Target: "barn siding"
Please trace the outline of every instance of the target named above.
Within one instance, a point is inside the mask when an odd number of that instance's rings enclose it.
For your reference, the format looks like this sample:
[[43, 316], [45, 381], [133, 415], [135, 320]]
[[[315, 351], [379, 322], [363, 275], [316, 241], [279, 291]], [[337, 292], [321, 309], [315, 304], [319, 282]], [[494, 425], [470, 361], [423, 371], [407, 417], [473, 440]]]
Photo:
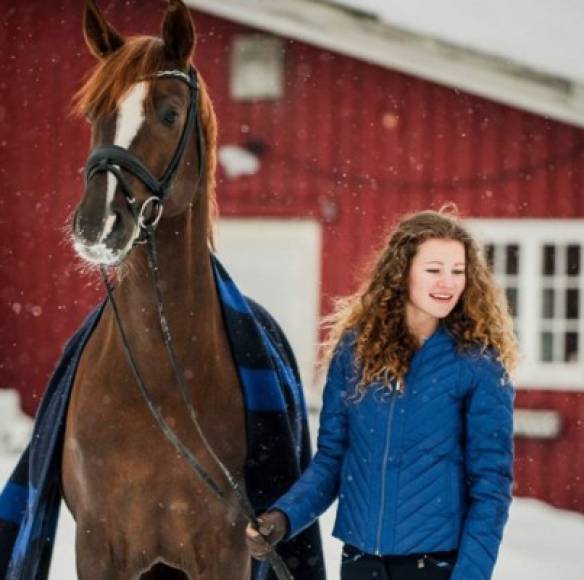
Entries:
[[[331, 297], [354, 290], [360, 265], [368, 259], [397, 215], [454, 200], [468, 217], [551, 218], [583, 217], [584, 135], [583, 130], [297, 42], [285, 43], [286, 86], [283, 98], [275, 102], [233, 103], [228, 95], [229, 46], [234, 35], [250, 31], [238, 24], [196, 13], [198, 36], [196, 64], [209, 85], [220, 123], [220, 143], [242, 144], [260, 139], [267, 147], [259, 174], [230, 180], [219, 171], [218, 190], [221, 213], [227, 216], [315, 217], [323, 223], [322, 311], [329, 310]], [[68, 116], [70, 99], [93, 62], [82, 43], [80, 6], [77, 0], [49, 0], [45, 2], [23, 2], [3, 10], [0, 73], [0, 255], [1, 329], [0, 387], [17, 387], [23, 395], [25, 410], [33, 412], [64, 341], [103, 294], [96, 276], [81, 274], [67, 241], [66, 224], [80, 195], [89, 134], [86, 124]], [[557, 506], [584, 512], [584, 393], [519, 391], [518, 407], [557, 409], [564, 419], [562, 438], [551, 442], [516, 440], [516, 494], [539, 497]], [[118, 28], [125, 32], [158, 32], [161, 10], [145, 10], [138, 1], [109, 1], [99, 3]]]

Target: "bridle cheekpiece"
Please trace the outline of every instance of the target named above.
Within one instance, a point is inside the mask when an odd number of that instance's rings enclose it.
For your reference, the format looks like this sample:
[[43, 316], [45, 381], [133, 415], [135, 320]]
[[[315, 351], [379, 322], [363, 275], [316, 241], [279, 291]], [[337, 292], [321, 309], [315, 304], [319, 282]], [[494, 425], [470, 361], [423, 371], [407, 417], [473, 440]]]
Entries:
[[[176, 173], [194, 129], [196, 131], [199, 165], [199, 170], [195, 192], [199, 189], [204, 171], [205, 146], [198, 105], [199, 95], [199, 84], [197, 70], [190, 66], [187, 73], [179, 70], [162, 70], [154, 73], [147, 78], [162, 79], [176, 79], [186, 83], [190, 90], [190, 98], [186, 119], [178, 145], [166, 169], [160, 179], [155, 178], [142, 161], [127, 149], [113, 144], [95, 148], [88, 157], [85, 168], [85, 186], [97, 174], [112, 173], [116, 178], [140, 230], [140, 235], [136, 243], [143, 241], [144, 233], [147, 228], [153, 231], [160, 221]], [[144, 201], [140, 207], [127, 180], [122, 174], [123, 169], [142, 182], [153, 195]]]

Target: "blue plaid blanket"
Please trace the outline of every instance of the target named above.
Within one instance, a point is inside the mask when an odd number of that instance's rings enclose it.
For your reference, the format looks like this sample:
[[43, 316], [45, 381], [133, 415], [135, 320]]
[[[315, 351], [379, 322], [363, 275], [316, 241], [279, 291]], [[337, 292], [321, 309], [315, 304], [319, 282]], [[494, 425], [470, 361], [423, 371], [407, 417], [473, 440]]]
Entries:
[[[259, 305], [241, 294], [217, 259], [213, 256], [215, 278], [231, 347], [245, 399], [248, 456], [245, 467], [246, 489], [251, 502], [259, 514], [288, 489], [310, 462], [311, 453], [305, 403], [295, 359], [284, 335], [271, 316]], [[40, 580], [47, 579], [61, 502], [60, 465], [66, 411], [77, 366], [85, 344], [99, 320], [105, 306], [104, 302], [91, 313], [82, 326], [69, 341], [51, 378], [38, 411], [32, 439], [0, 496], [0, 578], [8, 580]], [[278, 551], [289, 565], [296, 580], [325, 580], [325, 574], [320, 533], [317, 523], [292, 540], [278, 545]], [[275, 580], [274, 575], [267, 562], [254, 562], [253, 580]]]

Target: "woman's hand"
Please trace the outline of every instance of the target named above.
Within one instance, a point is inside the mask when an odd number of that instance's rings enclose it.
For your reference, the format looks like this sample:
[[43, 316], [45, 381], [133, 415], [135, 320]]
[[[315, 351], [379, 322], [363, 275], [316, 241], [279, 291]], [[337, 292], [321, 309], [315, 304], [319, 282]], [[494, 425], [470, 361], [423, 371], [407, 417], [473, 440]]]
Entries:
[[288, 530], [288, 523], [287, 518], [279, 509], [264, 513], [258, 517], [259, 526], [259, 530], [257, 530], [249, 524], [246, 529], [246, 542], [251, 555], [256, 559], [262, 561], [266, 559], [271, 551], [273, 546], [279, 542], [286, 534]]

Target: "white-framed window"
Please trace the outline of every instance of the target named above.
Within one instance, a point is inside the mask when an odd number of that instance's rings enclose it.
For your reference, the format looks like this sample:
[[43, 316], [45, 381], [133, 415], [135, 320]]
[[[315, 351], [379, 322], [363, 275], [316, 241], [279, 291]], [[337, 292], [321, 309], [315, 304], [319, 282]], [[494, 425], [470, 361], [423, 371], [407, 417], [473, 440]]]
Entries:
[[566, 390], [584, 390], [584, 219], [468, 219], [464, 223], [483, 245], [487, 259], [498, 281], [505, 290], [522, 352], [522, 360], [517, 373], [518, 387]]
[[230, 94], [233, 99], [243, 101], [268, 100], [280, 99], [283, 94], [284, 86], [284, 43], [282, 39], [264, 34], [255, 33], [235, 36], [231, 50], [230, 75]]

